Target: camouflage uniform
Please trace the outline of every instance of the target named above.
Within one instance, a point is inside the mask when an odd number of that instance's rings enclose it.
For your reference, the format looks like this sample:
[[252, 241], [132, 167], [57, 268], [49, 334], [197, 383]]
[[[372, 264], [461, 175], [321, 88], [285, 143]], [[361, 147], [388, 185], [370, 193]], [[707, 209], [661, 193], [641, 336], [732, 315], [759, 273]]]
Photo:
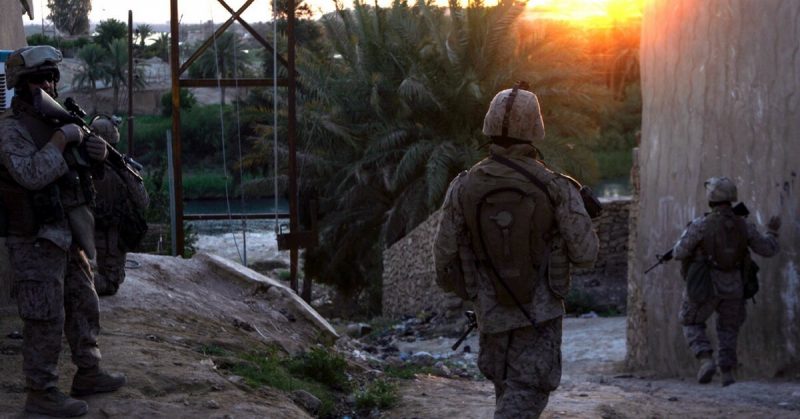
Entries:
[[[57, 366], [61, 347], [62, 330], [71, 348], [73, 362], [80, 368], [96, 368], [100, 359], [96, 338], [99, 331], [98, 299], [95, 292], [88, 263], [82, 251], [77, 246], [68, 215], [40, 225], [28, 233], [15, 230], [22, 221], [10, 218], [7, 244], [15, 282], [15, 292], [20, 316], [24, 322], [23, 366], [29, 390], [41, 390], [58, 386]], [[36, 134], [29, 131], [21, 120], [32, 117], [23, 112], [17, 117], [4, 116], [0, 121], [0, 163], [3, 174], [3, 188], [18, 186], [25, 191], [37, 191], [56, 183], [60, 192], [60, 201], [67, 213], [86, 204], [86, 194], [74, 169], [69, 168], [59, 148], [48, 142], [54, 130], [39, 123]], [[24, 193], [20, 199], [30, 199]]]
[[95, 230], [95, 237], [97, 252], [97, 269], [94, 280], [98, 295], [114, 295], [124, 281], [125, 275], [126, 248], [121, 242], [119, 231], [120, 215], [131, 206], [143, 210], [149, 203], [149, 198], [142, 182], [134, 178], [129, 172], [120, 172], [107, 163], [102, 178], [95, 178], [95, 186], [97, 193], [95, 212], [96, 221]]
[[[451, 290], [453, 285], [446, 282], [445, 270], [454, 262], [460, 264], [466, 288], [466, 297], [474, 301], [480, 334], [479, 369], [495, 386], [497, 403], [495, 418], [522, 417], [538, 417], [546, 405], [549, 395], [560, 383], [561, 371], [561, 321], [564, 314], [563, 300], [552, 291], [558, 283], [562, 289], [569, 280], [569, 265], [588, 266], [595, 260], [598, 249], [598, 240], [577, 189], [566, 179], [553, 173], [540, 162], [530, 157], [535, 150], [531, 145], [520, 144], [505, 148], [495, 145], [490, 146], [491, 153], [503, 156], [522, 166], [544, 183], [555, 202], [554, 215], [557, 231], [551, 242], [551, 251], [547, 281], [540, 281], [534, 286], [532, 302], [522, 305], [536, 324], [535, 328], [516, 306], [506, 306], [498, 304], [489, 274], [484, 266], [477, 265], [464, 216], [470, 213], [460, 204], [467, 172], [462, 173], [450, 184], [442, 209], [443, 214], [435, 240], [435, 261], [437, 272], [437, 281], [442, 289]], [[473, 166], [469, 173], [479, 170], [490, 172], [498, 177], [515, 178], [528, 183], [526, 178], [514, 170], [491, 159], [486, 159]]]
[[[735, 367], [737, 363], [736, 351], [738, 332], [746, 317], [745, 301], [743, 297], [743, 282], [740, 270], [724, 271], [711, 269], [711, 277], [715, 294], [706, 301], [692, 301], [684, 290], [682, 305], [679, 316], [688, 345], [697, 358], [714, 350], [705, 332], [707, 319], [716, 311], [717, 315], [716, 326], [719, 344], [718, 365], [724, 371]], [[680, 260], [698, 260], [704, 256], [701, 243], [705, 233], [707, 214], [692, 221], [684, 231], [674, 248], [674, 258]], [[754, 223], [748, 220], [746, 224], [747, 230], [747, 245], [756, 254], [767, 257], [773, 256], [779, 252], [779, 246], [774, 232], [760, 233]], [[714, 207], [712, 211], [727, 216], [732, 216], [733, 212], [730, 206]]]

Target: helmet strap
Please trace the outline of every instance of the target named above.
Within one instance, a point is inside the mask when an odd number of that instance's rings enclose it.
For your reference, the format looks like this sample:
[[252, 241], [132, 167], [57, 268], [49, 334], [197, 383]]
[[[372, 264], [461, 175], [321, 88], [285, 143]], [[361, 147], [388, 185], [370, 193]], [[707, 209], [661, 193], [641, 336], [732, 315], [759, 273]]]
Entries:
[[503, 119], [501, 134], [501, 137], [508, 137], [508, 130], [510, 115], [515, 100], [519, 89], [527, 90], [529, 87], [528, 83], [524, 81], [518, 81], [513, 87], [511, 92], [508, 97], [506, 103], [505, 113]]

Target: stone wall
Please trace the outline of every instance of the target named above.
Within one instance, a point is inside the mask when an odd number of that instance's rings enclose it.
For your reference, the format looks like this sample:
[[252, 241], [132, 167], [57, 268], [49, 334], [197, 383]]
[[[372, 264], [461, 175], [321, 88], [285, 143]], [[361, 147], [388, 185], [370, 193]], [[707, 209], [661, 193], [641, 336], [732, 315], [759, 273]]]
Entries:
[[384, 316], [395, 319], [407, 316], [417, 316], [424, 313], [447, 317], [460, 316], [462, 309], [462, 301], [453, 294], [442, 292], [435, 283], [435, 270], [433, 256], [433, 242], [441, 213], [437, 211], [405, 237], [383, 252], [383, 296], [382, 311]]
[[[415, 316], [421, 313], [432, 313], [449, 318], [460, 317], [464, 308], [457, 297], [443, 292], [436, 286], [433, 256], [433, 240], [440, 215], [438, 211], [408, 235], [385, 251], [383, 255], [383, 315], [392, 318], [400, 318], [404, 316]], [[573, 292], [590, 302], [593, 309], [602, 310], [615, 309], [625, 311], [627, 288], [628, 217], [629, 198], [603, 202], [604, 213], [595, 220], [595, 228], [601, 241], [601, 247], [595, 268], [577, 271], [573, 275]]]

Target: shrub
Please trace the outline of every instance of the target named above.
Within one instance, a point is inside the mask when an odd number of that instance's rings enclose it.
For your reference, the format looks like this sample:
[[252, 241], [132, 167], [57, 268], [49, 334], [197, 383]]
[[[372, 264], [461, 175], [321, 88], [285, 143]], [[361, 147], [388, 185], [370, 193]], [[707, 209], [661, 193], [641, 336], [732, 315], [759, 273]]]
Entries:
[[396, 386], [389, 382], [384, 380], [377, 380], [370, 383], [362, 390], [356, 393], [356, 407], [360, 410], [371, 410], [375, 408], [383, 410], [391, 408], [399, 401], [399, 397]]

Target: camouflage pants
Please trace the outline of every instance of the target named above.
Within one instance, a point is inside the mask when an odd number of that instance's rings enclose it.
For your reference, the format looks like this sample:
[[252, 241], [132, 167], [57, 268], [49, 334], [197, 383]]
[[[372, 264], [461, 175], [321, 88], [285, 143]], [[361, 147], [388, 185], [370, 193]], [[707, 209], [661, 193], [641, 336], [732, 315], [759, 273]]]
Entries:
[[126, 253], [119, 250], [118, 243], [118, 234], [102, 234], [98, 233], [96, 237], [97, 261], [97, 270], [94, 276], [95, 288], [99, 296], [113, 295], [117, 292], [120, 286], [125, 281], [125, 273]]
[[480, 350], [478, 365], [481, 372], [494, 383], [496, 396], [495, 419], [513, 418], [517, 419], [538, 418], [546, 406], [551, 392], [559, 386], [561, 377], [561, 360], [562, 318], [557, 318], [532, 326], [515, 329], [506, 332], [491, 334], [480, 333]]
[[62, 333], [65, 334], [71, 350], [73, 363], [81, 368], [90, 368], [98, 365], [100, 357], [96, 339], [99, 329], [98, 299], [94, 289], [88, 263], [84, 255], [74, 247], [67, 253], [47, 240], [39, 240], [34, 243], [17, 243], [9, 246], [9, 256], [15, 280], [15, 292], [19, 314], [23, 321], [23, 366], [27, 388], [39, 390], [57, 386], [58, 382], [57, 366], [62, 346]]
[[713, 348], [706, 334], [706, 322], [715, 311], [717, 312], [716, 327], [719, 349], [717, 360], [719, 367], [724, 370], [735, 367], [738, 363], [736, 352], [737, 346], [738, 332], [746, 317], [745, 300], [740, 298], [736, 299], [721, 299], [715, 296], [702, 303], [694, 303], [684, 296], [680, 316], [680, 320], [683, 327], [683, 333], [690, 348], [696, 357], [705, 352], [713, 352]]

